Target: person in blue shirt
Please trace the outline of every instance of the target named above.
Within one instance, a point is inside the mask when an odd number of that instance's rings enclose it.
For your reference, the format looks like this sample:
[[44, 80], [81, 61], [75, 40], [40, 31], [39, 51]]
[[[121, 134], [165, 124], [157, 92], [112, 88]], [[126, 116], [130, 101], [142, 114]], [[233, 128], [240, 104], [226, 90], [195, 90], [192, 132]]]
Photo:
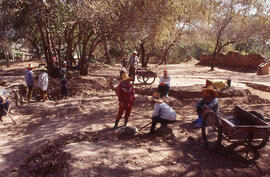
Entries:
[[216, 113], [218, 114], [219, 113], [219, 109], [218, 98], [217, 99], [218, 94], [216, 90], [212, 87], [214, 86], [208, 86], [207, 88], [203, 89], [201, 93], [202, 93], [203, 97], [196, 105], [196, 110], [198, 114], [198, 119], [197, 119], [192, 123], [196, 123], [195, 128], [201, 128], [203, 119], [202, 115], [203, 111], [203, 106], [206, 105], [212, 110]]
[[6, 115], [6, 113], [8, 110], [10, 103], [1, 96], [0, 97], [0, 122], [3, 122], [2, 117]]
[[29, 102], [31, 100], [34, 87], [34, 81], [33, 70], [32, 72], [33, 66], [32, 68], [31, 64], [29, 64], [25, 73], [25, 78], [28, 89], [28, 93], [27, 97]]

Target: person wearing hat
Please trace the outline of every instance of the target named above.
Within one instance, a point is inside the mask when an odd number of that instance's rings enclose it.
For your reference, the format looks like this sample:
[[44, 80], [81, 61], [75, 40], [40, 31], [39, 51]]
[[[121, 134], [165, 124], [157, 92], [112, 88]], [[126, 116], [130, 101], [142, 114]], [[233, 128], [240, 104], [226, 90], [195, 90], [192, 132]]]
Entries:
[[202, 116], [203, 110], [203, 106], [206, 105], [211, 109], [218, 114], [219, 112], [218, 97], [217, 99], [218, 94], [216, 90], [211, 85], [201, 91], [202, 95], [202, 99], [195, 105], [198, 115], [198, 119], [197, 119], [192, 123], [196, 123], [195, 128], [201, 128], [202, 124], [203, 117]]
[[163, 72], [163, 77], [161, 77], [159, 83], [158, 90], [162, 97], [164, 94], [167, 99], [169, 93], [170, 87], [170, 83], [171, 79], [169, 75], [168, 76], [168, 71], [165, 69]]
[[151, 128], [149, 134], [153, 134], [155, 130], [156, 124], [159, 123], [162, 125], [160, 126], [166, 126], [167, 124], [175, 122], [176, 118], [176, 112], [168, 105], [161, 100], [160, 95], [158, 92], [154, 92], [153, 96], [149, 97], [148, 97], [151, 101], [151, 102], [154, 107], [154, 111], [151, 117], [152, 119], [152, 123]]
[[28, 89], [28, 93], [27, 97], [29, 102], [31, 100], [34, 87], [34, 81], [33, 70], [32, 72], [33, 66], [32, 68], [31, 64], [29, 64], [25, 73], [25, 78]]
[[47, 93], [48, 85], [48, 77], [47, 70], [45, 66], [42, 66], [40, 70], [41, 72], [38, 79], [38, 86], [40, 90], [41, 94], [41, 96], [44, 102], [48, 99]]
[[137, 55], [138, 55], [137, 51], [134, 51], [129, 60], [127, 66], [128, 69], [129, 67], [129, 77], [131, 77], [133, 82], [135, 81], [135, 76], [137, 68], [139, 63], [139, 59]]
[[123, 73], [122, 76], [122, 80], [118, 86], [117, 85], [116, 93], [118, 97], [119, 105], [118, 113], [115, 122], [114, 129], [118, 128], [118, 124], [124, 112], [125, 112], [125, 121], [124, 125], [127, 126], [128, 120], [130, 116], [132, 108], [132, 106], [135, 100], [135, 92], [133, 86], [130, 82], [131, 78], [126, 74], [128, 73]]
[[65, 98], [63, 97], [67, 98], [67, 65], [66, 61], [63, 61], [62, 67], [60, 69], [60, 73], [59, 71], [61, 82], [61, 98]]

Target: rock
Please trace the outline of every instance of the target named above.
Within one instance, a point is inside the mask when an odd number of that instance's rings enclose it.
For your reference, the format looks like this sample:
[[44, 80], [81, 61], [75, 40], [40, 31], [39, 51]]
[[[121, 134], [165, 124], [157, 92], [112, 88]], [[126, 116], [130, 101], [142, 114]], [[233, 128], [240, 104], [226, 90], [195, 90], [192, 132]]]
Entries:
[[123, 126], [125, 127], [120, 127], [117, 131], [116, 133], [119, 139], [128, 139], [133, 137], [137, 131], [137, 128], [132, 126]]
[[258, 65], [257, 71], [257, 75], [265, 75], [269, 74], [269, 63], [260, 63], [262, 64]]

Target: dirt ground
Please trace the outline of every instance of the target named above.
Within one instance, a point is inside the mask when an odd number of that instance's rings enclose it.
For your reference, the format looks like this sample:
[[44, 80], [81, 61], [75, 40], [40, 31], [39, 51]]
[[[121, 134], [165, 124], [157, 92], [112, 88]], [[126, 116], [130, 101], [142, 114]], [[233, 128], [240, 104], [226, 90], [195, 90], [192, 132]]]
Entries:
[[[118, 108], [117, 98], [114, 92], [114, 86], [118, 84], [119, 67], [117, 65], [107, 68], [95, 68], [89, 76], [80, 77], [75, 76], [68, 86], [70, 90], [68, 99], [59, 99], [59, 88], [57, 84], [57, 80], [51, 81], [51, 88], [49, 92], [51, 100], [44, 102], [35, 101], [12, 107], [11, 114], [17, 124], [13, 125], [11, 120], [7, 117], [4, 118], [4, 123], [0, 125], [0, 176], [10, 177], [19, 176], [68, 176], [72, 177], [101, 176], [238, 176], [270, 176], [270, 145], [266, 145], [262, 150], [249, 152], [249, 157], [246, 157], [245, 149], [240, 146], [235, 149], [230, 148], [230, 144], [225, 141], [220, 149], [216, 152], [211, 152], [204, 146], [200, 129], [194, 129], [192, 122], [196, 117], [194, 106], [199, 99], [178, 99], [170, 96], [164, 101], [174, 108], [177, 114], [177, 121], [166, 129], [160, 129], [157, 125], [157, 133], [153, 136], [147, 136], [150, 126], [143, 127], [151, 122], [149, 118], [153, 109], [147, 98], [147, 95], [136, 94], [136, 99], [128, 125], [137, 127], [140, 131], [131, 139], [119, 139], [112, 129]], [[263, 91], [252, 86], [252, 84], [270, 87], [270, 75], [259, 76], [254, 72], [247, 72], [218, 68], [214, 71], [209, 71], [209, 67], [199, 66], [194, 62], [175, 65], [159, 66], [150, 65], [151, 70], [157, 72], [160, 77], [164, 69], [167, 69], [172, 78], [172, 89], [184, 86], [203, 85], [206, 78], [215, 79], [224, 79], [231, 78], [233, 87], [249, 89], [254, 97], [248, 98], [220, 98], [220, 110], [222, 115], [230, 114], [235, 104], [249, 110], [255, 110], [261, 113], [270, 124], [270, 92]], [[29, 62], [15, 64], [8, 68], [4, 67], [0, 68], [0, 89], [6, 88], [13, 85], [24, 83], [24, 71]], [[135, 92], [143, 87], [136, 80], [135, 85]], [[156, 88], [158, 84], [158, 79], [153, 84], [146, 87]], [[253, 155], [256, 160], [249, 160]], [[124, 124], [122, 119], [120, 125]], [[77, 89], [72, 89], [74, 85]]]

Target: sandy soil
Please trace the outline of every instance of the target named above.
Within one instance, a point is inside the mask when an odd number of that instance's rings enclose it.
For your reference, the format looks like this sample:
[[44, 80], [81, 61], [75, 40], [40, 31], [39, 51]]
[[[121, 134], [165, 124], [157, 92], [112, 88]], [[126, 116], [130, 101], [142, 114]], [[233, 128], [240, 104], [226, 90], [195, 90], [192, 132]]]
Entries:
[[[255, 162], [245, 157], [246, 153], [237, 149], [231, 150], [226, 142], [217, 152], [212, 152], [206, 149], [202, 141], [200, 129], [194, 129], [191, 121], [197, 117], [193, 107], [199, 99], [185, 99], [181, 100], [171, 97], [164, 101], [172, 106], [177, 113], [177, 122], [165, 130], [159, 130], [155, 136], [151, 137], [145, 136], [151, 126], [144, 127], [134, 138], [126, 140], [119, 140], [111, 129], [117, 113], [117, 98], [112, 87], [104, 87], [104, 89], [92, 89], [94, 84], [116, 84], [119, 72], [119, 68], [116, 66], [95, 71], [88, 76], [84, 76], [83, 79], [97, 82], [86, 82], [84, 90], [80, 90], [78, 94], [63, 100], [56, 99], [45, 102], [34, 101], [11, 109], [11, 115], [18, 125], [13, 125], [9, 118], [5, 116], [4, 123], [0, 125], [0, 176], [10, 177], [17, 176], [120, 176], [270, 176], [269, 160], [270, 146], [268, 145], [258, 152], [250, 152], [249, 155], [259, 157]], [[222, 79], [231, 78], [233, 86], [249, 89], [252, 93], [262, 98], [270, 100], [270, 93], [247, 87], [246, 82], [260, 84], [268, 86], [270, 82], [269, 76], [257, 76], [255, 72], [244, 72], [232, 71], [218, 68], [211, 73], [208, 67], [198, 66], [193, 63], [184, 63], [186, 64], [149, 67], [160, 76], [166, 67], [172, 77], [172, 86], [185, 86], [197, 84], [204, 84], [206, 78], [215, 79]], [[136, 95], [136, 101], [129, 121], [129, 125], [135, 126], [139, 129], [150, 122], [149, 116], [152, 112], [152, 108], [146, 96]], [[223, 98], [220, 105], [222, 114], [230, 113], [235, 103], [249, 110], [257, 110], [265, 116], [267, 122], [270, 122], [269, 103], [252, 101], [246, 102], [240, 100], [244, 98]], [[24, 69], [28, 62], [15, 64], [8, 68], [0, 68], [0, 81], [7, 82], [3, 88], [25, 82], [23, 80]], [[140, 85], [136, 80], [134, 89], [140, 89]], [[157, 87], [157, 79], [151, 87]], [[121, 120], [120, 125], [124, 124]]]

